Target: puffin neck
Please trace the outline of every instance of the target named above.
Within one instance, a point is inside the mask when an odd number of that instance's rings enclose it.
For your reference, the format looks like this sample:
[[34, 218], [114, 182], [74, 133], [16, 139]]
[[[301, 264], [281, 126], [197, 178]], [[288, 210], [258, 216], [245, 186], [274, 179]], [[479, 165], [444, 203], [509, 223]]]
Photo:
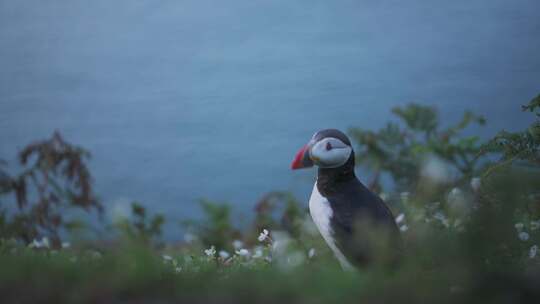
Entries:
[[321, 194], [330, 194], [334, 192], [338, 191], [339, 184], [356, 178], [354, 171], [355, 161], [354, 153], [351, 153], [351, 155], [345, 164], [339, 167], [335, 168], [318, 168], [317, 187]]

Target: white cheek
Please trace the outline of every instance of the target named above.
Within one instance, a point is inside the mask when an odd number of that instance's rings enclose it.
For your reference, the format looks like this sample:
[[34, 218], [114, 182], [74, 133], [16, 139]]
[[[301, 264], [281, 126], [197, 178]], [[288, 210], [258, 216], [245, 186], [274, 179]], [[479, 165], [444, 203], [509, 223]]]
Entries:
[[329, 150], [324, 149], [326, 148], [315, 147], [317, 148], [312, 150], [312, 156], [316, 159], [319, 166], [326, 167], [338, 167], [344, 164], [349, 158], [352, 150], [350, 147], [340, 148], [336, 148]]

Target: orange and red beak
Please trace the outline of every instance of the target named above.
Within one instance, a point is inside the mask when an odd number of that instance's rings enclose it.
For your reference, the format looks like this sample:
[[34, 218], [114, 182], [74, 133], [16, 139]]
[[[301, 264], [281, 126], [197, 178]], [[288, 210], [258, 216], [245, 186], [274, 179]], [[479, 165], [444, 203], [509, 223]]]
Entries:
[[307, 144], [298, 151], [291, 165], [291, 169], [294, 170], [304, 168], [312, 167], [314, 164], [309, 154], [310, 145], [308, 144]]

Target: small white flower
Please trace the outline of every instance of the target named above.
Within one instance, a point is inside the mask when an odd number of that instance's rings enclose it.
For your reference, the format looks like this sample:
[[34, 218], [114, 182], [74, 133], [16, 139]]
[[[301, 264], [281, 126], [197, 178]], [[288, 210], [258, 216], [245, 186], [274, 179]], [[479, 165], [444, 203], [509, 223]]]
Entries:
[[249, 257], [249, 253], [250, 254], [248, 250], [243, 248], [236, 251], [237, 256], [238, 255], [244, 257]]
[[43, 248], [49, 248], [50, 246], [49, 240], [47, 237], [43, 237], [41, 241], [39, 241], [35, 239], [33, 241], [28, 247], [33, 248], [38, 248], [36, 249]]
[[531, 221], [530, 224], [530, 229], [532, 230], [536, 230], [540, 229], [540, 220], [536, 220], [538, 221]]
[[529, 233], [523, 231], [519, 233], [518, 236], [520, 240], [525, 241], [529, 240], [530, 236]]
[[520, 222], [519, 222], [515, 224], [515, 228], [519, 231], [520, 231], [524, 228], [524, 224]]
[[481, 186], [481, 178], [477, 177], [475, 177], [471, 179], [470, 185], [473, 190], [473, 191], [478, 192]]
[[42, 240], [43, 247], [48, 248], [50, 248], [50, 243], [48, 238], [47, 237], [43, 237]]
[[182, 271], [182, 267], [176, 267], [175, 270], [176, 273], [180, 273]]
[[308, 256], [309, 258], [313, 258], [315, 256], [316, 252], [317, 251], [313, 248], [311, 248], [308, 252]]
[[61, 245], [62, 248], [65, 249], [72, 247], [70, 246], [72, 245], [68, 242], [63, 242]]
[[92, 251], [91, 253], [91, 257], [94, 259], [98, 259], [102, 258], [102, 254], [100, 252], [96, 251]]
[[398, 215], [395, 220], [397, 224], [400, 224], [405, 219], [405, 215], [402, 213]]
[[538, 246], [536, 245], [532, 245], [534, 246], [530, 247], [529, 252], [529, 258], [535, 258], [538, 252]]
[[446, 215], [441, 211], [436, 212], [433, 216], [434, 218], [439, 220], [442, 221], [446, 219]]
[[219, 254], [220, 257], [224, 260], [230, 257], [230, 255], [227, 251], [223, 250], [220, 250], [218, 254]]
[[233, 244], [233, 247], [237, 250], [241, 249], [242, 247], [243, 249], [243, 245], [244, 245], [242, 241], [238, 240], [234, 240], [232, 244]]
[[263, 229], [263, 230], [260, 234], [258, 238], [258, 241], [261, 242], [265, 241], [268, 237], [269, 233], [267, 229]]
[[212, 245], [209, 249], [205, 249], [204, 252], [206, 255], [206, 256], [210, 257], [214, 257], [216, 253], [215, 247], [213, 246]]
[[171, 261], [173, 258], [171, 256], [167, 255], [162, 255], [163, 260], [167, 261]]
[[403, 225], [400, 227], [400, 231], [405, 232], [410, 228], [405, 224], [406, 225]]
[[30, 248], [40, 248], [41, 244], [40, 242], [35, 239], [27, 246]]

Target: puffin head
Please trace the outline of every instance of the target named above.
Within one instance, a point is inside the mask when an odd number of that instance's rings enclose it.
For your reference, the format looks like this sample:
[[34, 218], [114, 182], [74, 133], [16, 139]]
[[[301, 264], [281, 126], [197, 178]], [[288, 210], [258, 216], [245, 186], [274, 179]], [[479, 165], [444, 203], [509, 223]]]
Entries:
[[311, 167], [315, 165], [321, 168], [338, 168], [343, 166], [348, 163], [351, 158], [354, 158], [353, 150], [349, 139], [344, 133], [336, 129], [326, 129], [317, 132], [306, 145], [299, 150], [291, 165], [291, 169], [295, 170], [298, 169]]

